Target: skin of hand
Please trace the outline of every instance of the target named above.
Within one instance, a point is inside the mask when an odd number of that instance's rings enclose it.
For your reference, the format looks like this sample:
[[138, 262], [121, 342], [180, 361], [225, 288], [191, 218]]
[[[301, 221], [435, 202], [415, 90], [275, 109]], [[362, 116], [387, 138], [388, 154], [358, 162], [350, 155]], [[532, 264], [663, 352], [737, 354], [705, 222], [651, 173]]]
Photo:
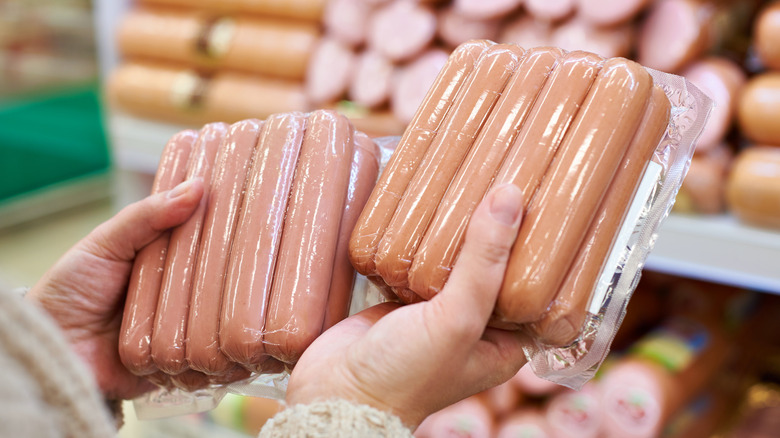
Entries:
[[62, 330], [74, 350], [93, 372], [99, 388], [107, 399], [130, 399], [153, 388], [149, 382], [128, 372], [119, 359], [118, 340], [127, 286], [136, 253], [167, 230], [186, 221], [198, 205], [203, 193], [203, 180], [198, 178], [183, 183], [169, 191], [159, 193], [127, 206], [113, 217], [96, 228], [61, 257], [26, 295], [26, 299], [32, 301], [50, 315]]
[[291, 373], [286, 400], [289, 405], [340, 398], [395, 413], [407, 427], [414, 429], [430, 414], [458, 401], [508, 380], [527, 362], [522, 351], [523, 340], [520, 334], [486, 327], [495, 305], [511, 249], [521, 221], [522, 195], [516, 186], [500, 185], [491, 190], [473, 213], [462, 250], [445, 287], [430, 301], [404, 306], [392, 303], [382, 303], [350, 317], [323, 333], [304, 353]]

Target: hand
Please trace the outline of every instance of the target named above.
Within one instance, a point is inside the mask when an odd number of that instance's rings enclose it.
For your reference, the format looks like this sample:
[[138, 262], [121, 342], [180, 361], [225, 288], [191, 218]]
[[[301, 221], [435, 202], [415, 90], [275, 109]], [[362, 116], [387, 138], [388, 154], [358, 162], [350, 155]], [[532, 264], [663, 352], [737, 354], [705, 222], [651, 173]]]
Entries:
[[510, 184], [493, 188], [473, 213], [462, 250], [444, 290], [430, 301], [401, 307], [397, 304], [385, 303], [370, 308], [341, 322], [320, 336], [305, 352], [294, 368], [288, 385], [287, 402], [293, 404], [340, 398], [372, 406], [398, 415], [404, 424], [414, 429], [426, 416], [462, 399], [508, 380], [525, 364], [520, 335], [515, 333], [486, 327], [496, 302], [512, 244], [519, 228], [522, 205], [522, 197], [519, 189]]
[[194, 179], [181, 184], [172, 190], [153, 195], [126, 207], [113, 217], [99, 226], [67, 252], [41, 279], [27, 294], [27, 298], [43, 308], [61, 328], [73, 349], [92, 370], [101, 391], [108, 399], [129, 399], [151, 389], [151, 384], [127, 371], [121, 363], [118, 353], [118, 338], [127, 286], [136, 253], [167, 229], [182, 223], [195, 211], [203, 192], [203, 179]]

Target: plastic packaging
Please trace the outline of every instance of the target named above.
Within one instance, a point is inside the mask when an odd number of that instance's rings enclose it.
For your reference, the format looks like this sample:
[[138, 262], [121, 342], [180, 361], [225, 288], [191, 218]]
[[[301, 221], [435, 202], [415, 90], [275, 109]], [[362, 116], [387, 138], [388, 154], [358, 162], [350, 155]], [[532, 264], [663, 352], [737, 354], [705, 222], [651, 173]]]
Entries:
[[[207, 186], [199, 207], [188, 221], [172, 230], [170, 242], [155, 243], [153, 256], [138, 259], [134, 271], [159, 273], [160, 280], [133, 286], [121, 336], [123, 359], [133, 373], [146, 376], [161, 388], [138, 401], [139, 415], [148, 418], [209, 409], [228, 391], [283, 399], [288, 369], [321, 331], [348, 316], [355, 275], [347, 256], [350, 232], [377, 178], [380, 155], [377, 145], [367, 136], [355, 130], [346, 118], [331, 111], [317, 111], [309, 114], [297, 113], [275, 115], [264, 121], [247, 120], [230, 125], [208, 124], [197, 135], [189, 130], [174, 137], [162, 158], [154, 190], [164, 190], [185, 178], [182, 163], [187, 160], [186, 177], [203, 176]], [[365, 294], [359, 303], [367, 303]]]
[[443, 288], [461, 246], [469, 217], [488, 189], [494, 184], [512, 183], [523, 188], [526, 213], [513, 249], [491, 326], [525, 331], [530, 337], [525, 352], [538, 376], [579, 389], [594, 373], [605, 356], [652, 245], [659, 225], [670, 210], [693, 153], [694, 145], [711, 109], [711, 100], [683, 78], [650, 70], [623, 58], [604, 59], [586, 52], [561, 53], [558, 49], [517, 50], [514, 57], [494, 55], [511, 52], [506, 46], [481, 42], [464, 44], [454, 52], [390, 159], [353, 233], [350, 255], [357, 270], [405, 303], [431, 298]]

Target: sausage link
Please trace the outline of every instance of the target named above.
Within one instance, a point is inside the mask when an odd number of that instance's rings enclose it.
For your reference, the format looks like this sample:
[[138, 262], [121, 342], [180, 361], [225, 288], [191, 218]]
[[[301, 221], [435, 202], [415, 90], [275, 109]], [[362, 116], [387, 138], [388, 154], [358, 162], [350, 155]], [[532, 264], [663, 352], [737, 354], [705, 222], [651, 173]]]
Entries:
[[320, 110], [310, 114], [290, 197], [290, 204], [285, 218], [263, 336], [266, 352], [277, 360], [287, 363], [295, 363], [308, 345], [321, 333], [334, 264], [340, 224], [347, 194], [353, 150], [353, 128], [346, 118], [333, 111]]
[[621, 164], [608, 188], [595, 219], [588, 230], [585, 241], [578, 253], [574, 262], [548, 311], [540, 321], [532, 323], [527, 327], [528, 331], [540, 341], [550, 345], [559, 346], [568, 345], [578, 337], [587, 315], [587, 307], [605, 261], [609, 254], [635, 192], [641, 181], [644, 170], [665, 132], [669, 119], [671, 105], [663, 90], [659, 86], [655, 86], [643, 119]]
[[374, 258], [378, 244], [407, 186], [461, 88], [473, 71], [477, 60], [491, 43], [484, 41], [475, 41], [464, 44], [454, 51], [433, 84], [402, 137], [399, 144], [388, 163], [359, 218], [350, 240], [350, 260], [358, 272], [367, 276], [374, 275], [376, 271]]
[[[320, 22], [322, 17], [326, 0], [205, 0], [198, 0], [197, 8], [205, 11], [237, 15], [249, 14], [291, 19], [295, 20]], [[190, 8], [194, 6], [192, 0], [140, 0], [141, 4], [165, 6], [169, 7]]]
[[348, 190], [340, 225], [338, 242], [323, 326], [323, 332], [348, 316], [354, 281], [355, 273], [348, 259], [348, 251], [349, 239], [358, 217], [373, 188], [377, 178], [379, 168], [380, 152], [377, 145], [365, 134], [356, 131], [354, 138], [354, 145]]
[[222, 374], [235, 365], [220, 352], [218, 335], [220, 311], [230, 249], [232, 244], [248, 171], [262, 125], [261, 121], [249, 119], [232, 125], [218, 151], [205, 216], [201, 242], [197, 258], [187, 330], [186, 353], [190, 368], [209, 374]]
[[[150, 375], [158, 370], [152, 361], [150, 344], [162, 279], [162, 275], [171, 232], [166, 231], [138, 252], [131, 272], [118, 343], [120, 360], [129, 371], [137, 375]], [[168, 142], [162, 153], [152, 188], [152, 194], [172, 189], [184, 180], [187, 171], [186, 166], [198, 134], [194, 131], [188, 130], [174, 135]]]
[[415, 252], [448, 186], [484, 125], [510, 78], [518, 67], [524, 51], [515, 45], [495, 45], [487, 50], [485, 54], [479, 61], [474, 73], [458, 96], [453, 110], [447, 116], [444, 124], [426, 153], [406, 191], [379, 245], [375, 259], [377, 271], [387, 284], [393, 287], [407, 287], [408, 273]]
[[550, 74], [563, 54], [559, 49], [541, 48], [528, 51], [517, 71], [510, 80], [486, 123], [442, 199], [417, 251], [409, 272], [409, 288], [424, 299], [431, 299], [444, 286], [461, 245], [470, 216], [490, 186], [510, 147], [518, 136], [527, 117]]
[[266, 371], [269, 363], [262, 341], [262, 332], [265, 322], [269, 296], [281, 238], [283, 222], [306, 125], [306, 116], [300, 112], [273, 116], [267, 119], [260, 133], [239, 214], [238, 222], [228, 265], [221, 312], [219, 331], [220, 348], [225, 355], [234, 361], [256, 371]]
[[642, 118], [652, 90], [652, 78], [640, 65], [622, 58], [614, 58], [605, 62], [579, 113], [574, 121], [531, 203], [510, 256], [503, 285], [499, 295], [496, 313], [501, 322], [516, 324], [535, 321], [541, 318], [559, 289], [603, 197]]
[[589, 53], [576, 51], [565, 54], [548, 79], [522, 129], [503, 162], [495, 179], [495, 184], [513, 183], [520, 188], [524, 196], [524, 211], [528, 207], [565, 136], [602, 67], [604, 60], [599, 56]]
[[173, 230], [171, 234], [160, 293], [151, 344], [152, 358], [159, 369], [169, 374], [176, 375], [187, 369], [184, 346], [195, 265], [208, 198], [213, 165], [217, 150], [229, 127], [223, 123], [214, 123], [205, 126], [200, 133], [187, 167], [187, 179], [201, 177], [205, 180], [203, 197], [192, 216], [184, 223]]

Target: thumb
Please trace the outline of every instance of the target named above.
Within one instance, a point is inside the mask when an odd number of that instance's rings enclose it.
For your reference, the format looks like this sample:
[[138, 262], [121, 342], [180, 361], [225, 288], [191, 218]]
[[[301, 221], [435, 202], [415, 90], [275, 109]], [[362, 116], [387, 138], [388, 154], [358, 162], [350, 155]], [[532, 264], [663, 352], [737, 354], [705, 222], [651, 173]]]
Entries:
[[445, 288], [433, 300], [439, 300], [444, 314], [461, 315], [453, 320], [465, 327], [479, 327], [477, 338], [481, 335], [485, 325], [491, 314], [504, 277], [507, 262], [521, 222], [523, 203], [521, 190], [512, 184], [503, 184], [492, 188], [473, 213], [466, 234], [464, 243]]
[[127, 206], [114, 216], [96, 228], [81, 242], [89, 251], [102, 258], [120, 261], [131, 261], [138, 251], [159, 236], [163, 231], [183, 223], [192, 215], [203, 195], [204, 187], [203, 178], [195, 178], [181, 183], [172, 189], [155, 194]]

